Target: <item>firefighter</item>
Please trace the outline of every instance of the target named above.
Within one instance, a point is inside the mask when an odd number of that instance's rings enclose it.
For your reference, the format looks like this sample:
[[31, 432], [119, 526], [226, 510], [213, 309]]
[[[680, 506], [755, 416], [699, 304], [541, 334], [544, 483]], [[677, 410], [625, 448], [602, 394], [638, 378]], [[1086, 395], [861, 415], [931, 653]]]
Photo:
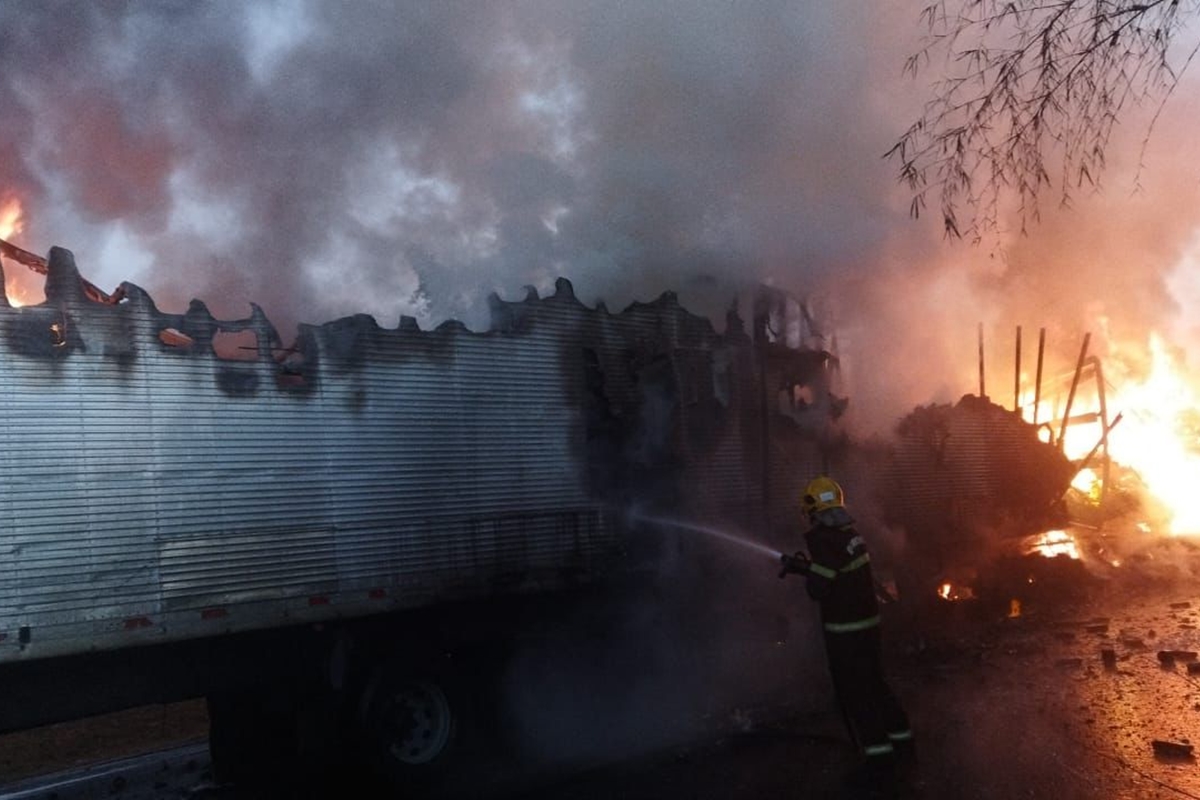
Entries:
[[828, 661], [837, 700], [842, 709], [851, 736], [862, 752], [868, 772], [890, 773], [898, 750], [903, 756], [911, 753], [913, 735], [905, 712], [886, 681], [882, 667], [880, 611], [867, 547], [845, 507], [842, 488], [830, 478], [822, 475], [809, 482], [801, 501], [812, 525], [805, 535], [808, 554], [783, 555], [784, 573], [804, 574], [808, 595], [819, 604]]

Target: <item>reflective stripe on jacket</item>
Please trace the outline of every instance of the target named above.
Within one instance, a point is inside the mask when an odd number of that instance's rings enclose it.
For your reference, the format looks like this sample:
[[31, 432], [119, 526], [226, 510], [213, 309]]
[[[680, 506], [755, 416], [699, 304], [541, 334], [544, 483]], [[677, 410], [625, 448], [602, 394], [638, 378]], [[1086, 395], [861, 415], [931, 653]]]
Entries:
[[819, 603], [823, 626], [829, 633], [850, 633], [879, 625], [879, 612], [869, 554], [862, 538], [854, 527], [853, 520], [843, 508], [834, 508], [816, 515], [815, 525], [804, 535], [812, 563], [807, 574], [807, 592]]

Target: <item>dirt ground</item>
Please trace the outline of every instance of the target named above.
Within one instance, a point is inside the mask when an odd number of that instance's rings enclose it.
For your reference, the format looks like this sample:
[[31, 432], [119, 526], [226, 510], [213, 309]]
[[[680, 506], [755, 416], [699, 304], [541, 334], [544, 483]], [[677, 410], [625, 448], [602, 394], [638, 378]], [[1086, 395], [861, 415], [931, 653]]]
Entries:
[[[911, 620], [891, 620], [889, 666], [895, 687], [908, 707], [918, 739], [915, 761], [900, 769], [892, 796], [933, 800], [1047, 798], [1058, 800], [1200, 798], [1200, 766], [1187, 750], [1200, 739], [1200, 584], [1191, 575], [1200, 557], [1190, 545], [1169, 542], [1140, 554], [1144, 561], [1101, 576], [1066, 570], [1066, 585], [1025, 593], [1025, 602], [987, 610], [972, 602], [935, 605], [914, 628]], [[834, 714], [783, 715], [778, 719], [643, 758], [581, 772], [542, 788], [506, 795], [525, 800], [637, 800], [666, 797], [706, 800], [778, 797], [858, 798], [862, 790], [845, 779], [857, 762]], [[1036, 572], [1039, 581], [1056, 575], [1052, 570]]]
[[[1184, 750], [1200, 740], [1200, 590], [1199, 550], [1177, 542], [1142, 552], [1140, 561], [1099, 576], [1071, 571], [1062, 585], [1026, 593], [1020, 605], [939, 602], [915, 619], [891, 611], [887, 620], [888, 664], [896, 690], [907, 705], [918, 738], [915, 762], [899, 773], [896, 798], [1006, 800], [1012, 798], [1158, 800], [1200, 797], [1200, 767], [1193, 756], [1172, 754], [1156, 741]], [[857, 762], [835, 710], [795, 710], [780, 706], [769, 709], [740, 709], [713, 720], [709, 731], [689, 741], [614, 760], [547, 768], [514, 762], [478, 775], [464, 775], [441, 796], [510, 798], [516, 800], [647, 800], [667, 797], [700, 800], [767, 798], [856, 798], [864, 796], [844, 780]], [[84, 733], [70, 725], [0, 739], [0, 786], [50, 761], [62, 768], [103, 751], [115, 756], [134, 751], [148, 730], [159, 745], [203, 734], [203, 704], [184, 705], [142, 710], [92, 721]], [[237, 797], [237, 791], [204, 791], [202, 783], [163, 791], [160, 797]], [[1035, 577], [1044, 584], [1054, 573], [1042, 571]]]
[[0, 788], [32, 776], [74, 769], [103, 760], [115, 760], [155, 750], [166, 749], [205, 738], [207, 734], [207, 714], [204, 700], [197, 700], [166, 705], [145, 707], [99, 716], [83, 721], [50, 725], [30, 731], [0, 736]]

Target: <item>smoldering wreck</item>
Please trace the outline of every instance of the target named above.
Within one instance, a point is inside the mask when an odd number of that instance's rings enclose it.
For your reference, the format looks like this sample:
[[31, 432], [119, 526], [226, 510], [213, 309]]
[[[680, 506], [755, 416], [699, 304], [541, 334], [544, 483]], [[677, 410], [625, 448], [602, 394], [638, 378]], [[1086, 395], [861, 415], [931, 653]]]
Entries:
[[[183, 314], [161, 311], [146, 292], [129, 282], [108, 296], [81, 276], [69, 251], [54, 247], [46, 260], [7, 245], [2, 254], [45, 272], [45, 302], [24, 308], [0, 301], [0, 411], [3, 415], [0, 551], [0, 697], [5, 731], [148, 702], [209, 696], [214, 758], [228, 772], [296, 746], [295, 719], [322, 714], [397, 781], [419, 780], [446, 756], [462, 710], [449, 687], [464, 661], [444, 658], [514, 636], [513, 625], [538, 625], [532, 608], [654, 557], [652, 518], [690, 520], [743, 533], [777, 551], [796, 548], [802, 486], [816, 473], [833, 473], [888, 525], [904, 530], [912, 552], [940, 552], [941, 563], [905, 573], [927, 597], [955, 558], [978, 553], [967, 542], [1043, 530], [1075, 467], [1017, 416], [978, 396], [939, 410], [917, 409], [888, 446], [856, 444], [840, 426], [850, 399], [837, 394], [839, 362], [798, 300], [765, 287], [754, 300], [748, 324], [733, 305], [721, 331], [667, 295], [614, 312], [581, 304], [564, 278], [547, 297], [490, 301], [491, 329], [473, 333], [454, 320], [425, 331], [410, 317], [387, 329], [365, 314], [301, 328], [287, 345], [257, 306], [248, 320], [219, 321], [197, 300]], [[289, 696], [269, 705], [249, 700], [268, 682]], [[222, 351], [219, 340], [234, 334], [251, 343], [239, 352]], [[884, 572], [908, 552], [883, 552]]]
[[[805, 387], [816, 397], [827, 397], [830, 353], [766, 341], [765, 320], [751, 337], [734, 316], [724, 334], [679, 306], [672, 294], [615, 315], [579, 304], [565, 279], [550, 297], [507, 302], [492, 298], [493, 327], [474, 334], [453, 320], [423, 332], [410, 317], [386, 330], [365, 314], [302, 328], [287, 349], [259, 308], [249, 320], [217, 321], [198, 300], [183, 314], [163, 313], [143, 290], [127, 282], [110, 298], [95, 298], [66, 250], [53, 249], [49, 259], [44, 304], [3, 308], [4, 405], [10, 462], [5, 494], [13, 522], [3, 531], [17, 568], [7, 593], [0, 647], [15, 660], [74, 650], [81, 635], [93, 649], [138, 640], [196, 635], [206, 627], [238, 630], [243, 608], [255, 607], [250, 624], [310, 619], [489, 593], [499, 586], [530, 590], [592, 573], [616, 539], [614, 512], [633, 504], [765, 531], [771, 510], [788, 518], [802, 476], [825, 467], [818, 434], [828, 425], [830, 402], [768, 414], [766, 385]], [[251, 358], [226, 358], [213, 349], [218, 335], [249, 331], [255, 343]], [[788, 498], [782, 507], [763, 504], [767, 497]]]

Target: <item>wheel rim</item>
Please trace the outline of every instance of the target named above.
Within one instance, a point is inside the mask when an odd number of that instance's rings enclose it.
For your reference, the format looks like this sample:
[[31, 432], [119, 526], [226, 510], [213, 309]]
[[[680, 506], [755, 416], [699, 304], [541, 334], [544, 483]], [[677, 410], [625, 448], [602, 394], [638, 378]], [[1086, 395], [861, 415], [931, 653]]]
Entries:
[[437, 758], [447, 747], [453, 728], [453, 712], [444, 692], [435, 685], [423, 682], [412, 682], [399, 687], [390, 696], [390, 711], [388, 715], [387, 750], [392, 759], [404, 765], [418, 765], [427, 763]]

